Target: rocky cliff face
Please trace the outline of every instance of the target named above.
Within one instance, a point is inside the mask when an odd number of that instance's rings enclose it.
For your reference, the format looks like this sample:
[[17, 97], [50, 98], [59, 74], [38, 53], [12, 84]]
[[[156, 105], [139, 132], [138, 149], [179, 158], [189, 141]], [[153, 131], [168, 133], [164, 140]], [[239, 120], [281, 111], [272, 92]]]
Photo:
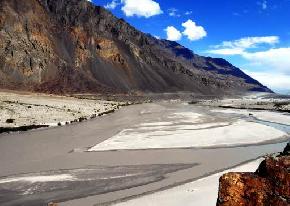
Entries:
[[190, 91], [203, 94], [217, 94], [248, 91], [271, 91], [258, 82], [245, 74], [240, 70], [224, 60], [198, 56], [191, 51], [176, 43], [164, 40], [158, 40], [151, 36], [138, 31], [123, 20], [117, 18], [103, 8], [94, 6], [85, 0], [0, 0], [0, 88], [21, 89], [55, 93], [68, 92], [130, 92], [134, 91], [159, 92]]
[[219, 198], [218, 196], [217, 206], [290, 206], [290, 144], [288, 144], [284, 151], [280, 155], [276, 156], [268, 157], [262, 162], [258, 169], [255, 173], [230, 173], [223, 175], [220, 179]]

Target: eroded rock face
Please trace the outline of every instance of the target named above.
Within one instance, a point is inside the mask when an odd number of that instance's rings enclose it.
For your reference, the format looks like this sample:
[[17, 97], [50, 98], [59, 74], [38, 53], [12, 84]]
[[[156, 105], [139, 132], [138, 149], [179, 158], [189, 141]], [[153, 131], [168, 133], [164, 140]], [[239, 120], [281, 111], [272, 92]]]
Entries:
[[177, 43], [164, 40], [158, 40], [151, 36], [138, 31], [123, 20], [117, 18], [103, 8], [97, 7], [85, 0], [0, 0], [0, 88], [6, 88], [32, 90], [55, 93], [68, 92], [123, 92], [140, 91], [161, 92], [190, 91], [203, 94], [219, 94], [253, 90], [260, 91], [271, 91], [223, 59], [216, 59], [197, 55]]
[[218, 206], [290, 206], [290, 145], [288, 144], [284, 151], [280, 155], [276, 156], [267, 157], [260, 165], [258, 169], [255, 173], [230, 173], [223, 175], [220, 179], [219, 196], [217, 202]]

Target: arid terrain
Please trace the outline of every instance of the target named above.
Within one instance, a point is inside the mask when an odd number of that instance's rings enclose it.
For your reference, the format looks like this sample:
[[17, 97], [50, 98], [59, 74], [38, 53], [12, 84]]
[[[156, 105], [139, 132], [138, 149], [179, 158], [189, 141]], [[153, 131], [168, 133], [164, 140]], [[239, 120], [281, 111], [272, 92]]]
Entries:
[[[289, 0], [276, 3], [266, 0], [256, 2], [234, 1], [189, 1], [184, 4], [178, 1], [141, 0], [0, 0], [0, 206], [181, 206], [290, 206], [289, 146], [290, 134], [290, 96], [278, 94], [274, 92], [288, 92], [290, 77], [289, 67], [290, 63], [289, 31], [285, 30], [285, 19], [289, 19]], [[279, 153], [287, 146], [283, 153]]]
[[[120, 108], [113, 113], [95, 118], [84, 122], [45, 129], [7, 134], [1, 134], [0, 139], [0, 203], [5, 206], [20, 205], [44, 205], [50, 202], [68, 206], [87, 205], [85, 206], [118, 204], [125, 205], [156, 205], [165, 204], [174, 206], [186, 201], [193, 205], [200, 204], [215, 205], [218, 191], [218, 179], [226, 170], [253, 172], [261, 161], [255, 161], [268, 154], [282, 151], [289, 140], [290, 128], [289, 113], [269, 110], [264, 110], [223, 108], [210, 105], [190, 104], [182, 99], [177, 98], [173, 100], [156, 100], [151, 103], [138, 104]], [[10, 101], [21, 102], [17, 115], [12, 116], [16, 123], [24, 110], [26, 117], [35, 117], [35, 121], [46, 123], [56, 119], [55, 123], [68, 121], [77, 117], [87, 117], [116, 108], [122, 103], [85, 99], [78, 99], [70, 97], [54, 97], [38, 95], [21, 95], [2, 93], [5, 105], [5, 97]], [[48, 116], [37, 117], [37, 112], [28, 113], [38, 104], [42, 105], [44, 100], [46, 106], [41, 106], [43, 113], [50, 112]], [[80, 112], [79, 116], [70, 115], [66, 109]], [[246, 97], [234, 100], [240, 102], [250, 98]], [[201, 193], [207, 193], [208, 198], [204, 199]], [[219, 98], [221, 102], [233, 101]], [[209, 102], [205, 100], [198, 99], [198, 102]]]
[[131, 102], [118, 102], [98, 100], [69, 97], [52, 95], [25, 93], [0, 92], [0, 133], [3, 132], [27, 130], [40, 127], [59, 126], [90, 119], [107, 114], [119, 109], [122, 106], [129, 104]]
[[96, 6], [86, 0], [63, 0], [59, 1], [41, 0], [26, 0], [21, 2], [14, 0], [1, 0], [0, 7], [0, 88], [63, 94], [68, 93], [98, 93], [109, 94], [123, 92], [169, 92], [188, 91], [203, 94], [228, 94], [241, 93], [247, 91], [259, 91], [270, 92], [272, 91], [224, 59], [199, 56], [189, 49], [173, 41], [158, 39], [135, 28], [122, 19], [117, 18], [109, 11], [100, 6]]
[[288, 95], [282, 95], [263, 93], [249, 93], [249, 95], [242, 96], [234, 98], [235, 97], [214, 99], [209, 100], [195, 101], [190, 102], [193, 104], [198, 104], [206, 106], [211, 106], [216, 107], [237, 109], [260, 110], [269, 110], [273, 111], [286, 112], [290, 113], [290, 100]]

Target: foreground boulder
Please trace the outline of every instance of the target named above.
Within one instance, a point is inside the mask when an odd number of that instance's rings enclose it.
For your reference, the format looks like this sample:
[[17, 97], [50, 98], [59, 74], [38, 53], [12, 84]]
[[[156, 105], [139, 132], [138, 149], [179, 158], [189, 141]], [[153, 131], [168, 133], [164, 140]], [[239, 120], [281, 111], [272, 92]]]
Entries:
[[265, 159], [260, 165], [258, 169], [255, 173], [230, 173], [223, 175], [220, 179], [219, 194], [217, 202], [217, 206], [290, 206], [290, 145], [289, 143], [283, 152], [276, 156], [270, 156]]

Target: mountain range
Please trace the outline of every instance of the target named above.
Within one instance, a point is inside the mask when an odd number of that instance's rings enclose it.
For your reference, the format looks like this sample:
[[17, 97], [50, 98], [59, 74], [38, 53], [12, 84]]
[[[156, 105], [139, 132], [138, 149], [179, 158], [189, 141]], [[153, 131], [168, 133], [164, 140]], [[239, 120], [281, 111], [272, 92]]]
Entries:
[[0, 88], [53, 93], [75, 93], [79, 92], [106, 93], [151, 92], [159, 93], [164, 92], [188, 91], [200, 94], [229, 94], [250, 91], [270, 92], [272, 91], [225, 60], [220, 58], [203, 57], [175, 42], [157, 39], [136, 29], [122, 19], [117, 18], [113, 14], [102, 7], [96, 6], [85, 0], [0, 0]]

